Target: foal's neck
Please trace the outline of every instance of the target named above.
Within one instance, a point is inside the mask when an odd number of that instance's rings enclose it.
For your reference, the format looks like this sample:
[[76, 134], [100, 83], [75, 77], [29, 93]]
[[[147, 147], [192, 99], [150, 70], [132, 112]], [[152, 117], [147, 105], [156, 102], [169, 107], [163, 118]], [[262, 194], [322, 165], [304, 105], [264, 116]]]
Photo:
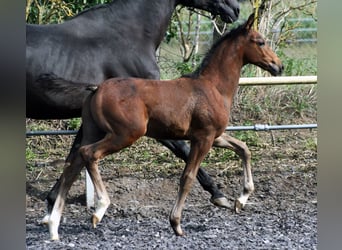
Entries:
[[241, 70], [244, 64], [243, 61], [243, 54], [242, 43], [240, 43], [240, 39], [230, 39], [229, 37], [230, 41], [223, 41], [221, 45], [216, 48], [212, 53], [206, 65], [199, 74], [199, 78], [204, 78], [210, 80], [213, 85], [217, 88], [222, 95], [233, 95], [238, 86]]

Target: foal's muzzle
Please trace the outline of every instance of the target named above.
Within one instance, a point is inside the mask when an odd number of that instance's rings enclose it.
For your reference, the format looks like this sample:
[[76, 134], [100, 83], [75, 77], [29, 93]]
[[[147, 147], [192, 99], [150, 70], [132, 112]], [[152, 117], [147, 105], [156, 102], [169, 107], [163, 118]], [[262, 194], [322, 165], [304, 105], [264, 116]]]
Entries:
[[269, 68], [267, 70], [272, 74], [270, 75], [277, 76], [278, 76], [282, 74], [283, 73], [284, 67], [282, 63], [278, 64], [274, 63], [270, 63], [269, 66]]

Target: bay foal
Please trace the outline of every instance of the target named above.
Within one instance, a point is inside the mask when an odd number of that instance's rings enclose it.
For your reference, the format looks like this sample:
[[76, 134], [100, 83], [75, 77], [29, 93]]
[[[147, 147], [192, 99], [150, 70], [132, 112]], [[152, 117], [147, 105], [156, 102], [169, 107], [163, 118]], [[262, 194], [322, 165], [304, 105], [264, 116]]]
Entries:
[[143, 135], [158, 139], [185, 139], [190, 140], [191, 146], [189, 157], [180, 180], [179, 192], [169, 217], [172, 228], [176, 235], [184, 235], [180, 222], [182, 210], [187, 196], [196, 177], [200, 164], [212, 146], [227, 148], [236, 152], [241, 157], [244, 173], [244, 180], [242, 193], [235, 203], [235, 211], [239, 212], [254, 189], [251, 168], [251, 156], [246, 144], [223, 133], [228, 124], [230, 111], [234, 95], [238, 86], [241, 68], [248, 63], [254, 64], [268, 71], [273, 75], [280, 75], [283, 69], [281, 61], [265, 42], [261, 34], [252, 29], [254, 18], [253, 13], [246, 22], [220, 39], [212, 48], [206, 56], [201, 65], [194, 73], [174, 80], [164, 81], [133, 78], [113, 78], [105, 81], [89, 95], [83, 107], [82, 115], [83, 123], [83, 132], [82, 145], [78, 153], [71, 161], [71, 165], [66, 167], [61, 177], [61, 185], [58, 191], [58, 195], [48, 222], [51, 238], [58, 239], [58, 228], [66, 196], [77, 175], [82, 167], [86, 166], [94, 184], [98, 200], [97, 206], [92, 218], [92, 223], [94, 227], [100, 222], [110, 204], [110, 200], [98, 170], [98, 161], [102, 158], [129, 146]]
[[[172, 14], [178, 6], [200, 9], [220, 17], [224, 22], [231, 23], [237, 20], [239, 15], [239, 4], [237, 0], [114, 0], [109, 3], [94, 6], [59, 24], [39, 25], [26, 24], [26, 117], [37, 119], [62, 119], [80, 117], [83, 103], [89, 94], [88, 85], [98, 85], [106, 79], [116, 77], [134, 77], [154, 79], [160, 79], [160, 74], [156, 56], [156, 51], [163, 39], [171, 20]], [[221, 207], [227, 207], [228, 201], [209, 175], [200, 167], [197, 178], [202, 187], [211, 194], [210, 202]], [[183, 140], [157, 140], [171, 150], [175, 155], [187, 162], [189, 148]], [[60, 184], [59, 179], [47, 195], [48, 215], [49, 217], [55, 201]], [[67, 158], [65, 162], [71, 162], [81, 143], [82, 133], [82, 127], [78, 132]]]

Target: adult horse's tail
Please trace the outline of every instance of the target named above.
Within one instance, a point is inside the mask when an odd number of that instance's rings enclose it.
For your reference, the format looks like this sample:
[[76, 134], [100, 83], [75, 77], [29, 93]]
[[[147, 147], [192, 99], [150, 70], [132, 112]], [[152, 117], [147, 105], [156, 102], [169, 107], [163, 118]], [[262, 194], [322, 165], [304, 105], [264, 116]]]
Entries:
[[49, 86], [49, 89], [52, 93], [52, 91], [56, 92], [58, 90], [62, 90], [69, 86], [70, 84], [73, 87], [69, 90], [78, 90], [83, 91], [84, 89], [87, 90], [95, 91], [97, 89], [97, 85], [93, 84], [87, 84], [79, 82], [73, 82], [60, 77], [52, 73], [48, 73], [50, 74], [43, 74], [38, 78], [36, 82], [41, 83], [45, 83], [46, 86]]
[[93, 93], [96, 92], [97, 88], [98, 90], [98, 86], [96, 85], [90, 85], [92, 86], [87, 86], [87, 88], [85, 89], [92, 91]]
[[[26, 112], [27, 117], [38, 119], [66, 119], [74, 117], [80, 117], [81, 115], [82, 105], [86, 96], [93, 92], [92, 90], [96, 84], [77, 82], [72, 82], [68, 79], [61, 78], [51, 72], [47, 74], [42, 74], [33, 84], [31, 88], [26, 88], [28, 93], [26, 102], [27, 102]], [[55, 103], [61, 103], [58, 105]], [[40, 115], [44, 113], [44, 116]]]

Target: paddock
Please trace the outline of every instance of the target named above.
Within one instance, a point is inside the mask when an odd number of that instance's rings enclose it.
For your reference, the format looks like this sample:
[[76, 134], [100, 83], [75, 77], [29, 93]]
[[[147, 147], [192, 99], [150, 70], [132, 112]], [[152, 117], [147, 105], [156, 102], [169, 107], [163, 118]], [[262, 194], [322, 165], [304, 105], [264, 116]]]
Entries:
[[[38, 222], [46, 212], [45, 197], [63, 168], [63, 158], [68, 150], [69, 145], [66, 141], [71, 136], [59, 135], [49, 136], [42, 148], [58, 148], [60, 159], [54, 155], [47, 159], [34, 159], [35, 167], [27, 171], [27, 178], [26, 241], [28, 249], [43, 248], [56, 249], [65, 248], [74, 248], [91, 249], [116, 247], [122, 249], [167, 248], [172, 245], [179, 249], [212, 247], [217, 249], [238, 247], [243, 248], [280, 248], [313, 249], [317, 248], [317, 141], [317, 129], [305, 129], [284, 130], [262, 130], [255, 132], [262, 144], [257, 146], [249, 146], [252, 153], [253, 165], [253, 172], [256, 190], [249, 202], [253, 203], [238, 216], [229, 209], [218, 209], [209, 202], [209, 194], [202, 190], [197, 182], [189, 196], [184, 211], [184, 228], [189, 234], [185, 239], [174, 237], [168, 225], [168, 210], [173, 201], [182, 169], [184, 164], [172, 155], [170, 151], [151, 140], [144, 138], [127, 150], [101, 162], [101, 172], [112, 202], [102, 223], [95, 229], [90, 228], [88, 220], [92, 210], [86, 209], [85, 184], [85, 174], [83, 170], [79, 179], [72, 187], [62, 221], [61, 234], [61, 241], [52, 243], [46, 240], [49, 234], [48, 229]], [[233, 206], [233, 200], [240, 185], [242, 171], [238, 157], [224, 154], [219, 150], [211, 150], [205, 162], [205, 168], [218, 184]], [[31, 136], [26, 140], [44, 141], [45, 136]], [[315, 84], [318, 79], [314, 77], [315, 81], [307, 84]], [[162, 194], [162, 199], [157, 197]]]
[[[181, 172], [184, 164], [172, 155], [170, 151], [149, 139], [145, 138], [130, 148], [101, 163], [101, 172], [112, 202], [103, 221], [96, 229], [92, 229], [88, 220], [92, 212], [86, 208], [84, 189], [85, 191], [84, 170], [70, 191], [60, 229], [61, 242], [46, 241], [49, 237], [48, 228], [41, 225], [39, 221], [46, 212], [45, 199], [47, 193], [62, 171], [63, 165], [56, 162], [38, 162], [33, 170], [27, 170], [26, 249], [146, 249], [150, 248], [169, 249], [171, 245], [178, 249], [199, 249], [208, 248], [212, 249], [255, 248], [272, 249], [276, 248], [317, 249], [317, 159], [316, 148], [308, 146], [308, 142], [317, 137], [317, 130], [298, 130], [274, 131], [275, 143], [268, 132], [262, 131], [258, 132], [262, 145], [250, 147], [253, 157], [253, 171], [256, 190], [249, 200], [251, 204], [237, 216], [231, 209], [220, 209], [212, 205], [209, 201], [210, 196], [196, 182], [188, 198], [183, 214], [183, 227], [188, 233], [187, 238], [175, 237], [168, 223], [169, 208], [173, 202]], [[211, 151], [204, 164], [206, 170], [211, 174], [233, 206], [234, 198], [239, 190], [242, 171], [238, 158], [225, 156], [220, 149]], [[60, 149], [65, 153], [68, 147]]]

